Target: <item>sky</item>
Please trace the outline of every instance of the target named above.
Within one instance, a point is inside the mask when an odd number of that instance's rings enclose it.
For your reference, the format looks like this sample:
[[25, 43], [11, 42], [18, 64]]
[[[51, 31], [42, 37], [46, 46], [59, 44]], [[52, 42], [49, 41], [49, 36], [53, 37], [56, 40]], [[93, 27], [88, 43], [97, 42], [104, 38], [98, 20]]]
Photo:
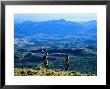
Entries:
[[70, 21], [83, 22], [81, 21], [85, 22], [84, 21], [96, 20], [97, 19], [97, 15], [94, 13], [56, 13], [52, 14], [46, 13], [48, 14], [44, 13], [45, 14], [41, 13], [43, 14], [16, 14], [14, 15], [14, 19], [15, 23], [18, 23], [23, 22], [29, 20], [27, 21], [32, 21], [36, 22], [41, 21], [56, 20], [63, 19]]

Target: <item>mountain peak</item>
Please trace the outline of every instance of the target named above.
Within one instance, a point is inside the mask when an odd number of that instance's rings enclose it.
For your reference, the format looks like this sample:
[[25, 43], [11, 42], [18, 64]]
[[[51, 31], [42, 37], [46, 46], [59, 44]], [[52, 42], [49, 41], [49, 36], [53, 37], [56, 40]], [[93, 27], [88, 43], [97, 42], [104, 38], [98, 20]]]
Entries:
[[60, 19], [60, 21], [65, 22], [63, 21], [67, 21], [64, 19]]

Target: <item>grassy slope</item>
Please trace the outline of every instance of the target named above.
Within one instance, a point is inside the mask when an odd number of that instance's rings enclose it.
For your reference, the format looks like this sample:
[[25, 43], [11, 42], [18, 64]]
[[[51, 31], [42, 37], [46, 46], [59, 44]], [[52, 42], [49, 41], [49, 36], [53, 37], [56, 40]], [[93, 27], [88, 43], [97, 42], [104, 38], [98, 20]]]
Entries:
[[47, 69], [42, 67], [38, 67], [33, 69], [26, 68], [28, 69], [24, 68], [14, 68], [14, 75], [17, 76], [97, 76], [93, 74], [83, 74], [79, 72], [73, 71], [67, 71], [56, 69], [55, 70]]

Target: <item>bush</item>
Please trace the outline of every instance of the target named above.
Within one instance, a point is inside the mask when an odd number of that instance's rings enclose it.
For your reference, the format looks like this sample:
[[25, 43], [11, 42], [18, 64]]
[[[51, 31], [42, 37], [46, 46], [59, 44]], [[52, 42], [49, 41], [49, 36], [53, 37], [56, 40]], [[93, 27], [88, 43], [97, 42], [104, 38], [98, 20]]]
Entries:
[[29, 75], [33, 75], [31, 70], [27, 70], [27, 74]]
[[20, 74], [26, 74], [26, 71], [25, 70], [21, 70]]

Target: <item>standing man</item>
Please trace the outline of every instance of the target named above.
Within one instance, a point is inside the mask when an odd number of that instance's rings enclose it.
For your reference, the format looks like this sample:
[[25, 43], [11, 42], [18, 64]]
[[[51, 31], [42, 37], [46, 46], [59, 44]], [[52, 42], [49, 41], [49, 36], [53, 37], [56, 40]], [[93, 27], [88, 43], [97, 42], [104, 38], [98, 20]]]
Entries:
[[69, 61], [69, 55], [67, 53], [65, 60], [65, 68], [66, 66], [65, 71], [68, 70], [69, 64], [68, 59]]
[[48, 53], [46, 51], [43, 57], [44, 63], [45, 68], [48, 68]]

